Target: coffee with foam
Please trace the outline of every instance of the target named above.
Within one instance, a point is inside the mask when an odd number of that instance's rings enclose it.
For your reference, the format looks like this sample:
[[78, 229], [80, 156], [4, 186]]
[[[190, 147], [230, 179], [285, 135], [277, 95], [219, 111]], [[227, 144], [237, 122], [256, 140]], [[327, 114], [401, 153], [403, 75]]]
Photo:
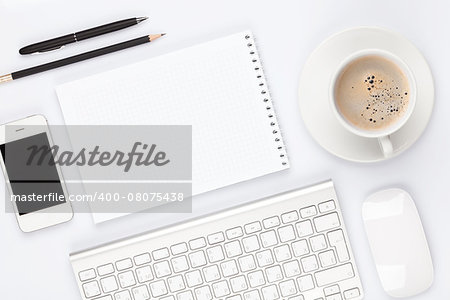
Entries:
[[386, 58], [376, 55], [368, 55], [356, 59], [348, 64], [339, 75], [335, 84], [334, 95], [335, 103], [338, 110], [342, 117], [349, 123], [359, 129], [370, 131], [380, 131], [390, 127], [402, 119], [407, 111], [410, 100], [410, 85], [407, 77], [403, 71], [397, 64]]

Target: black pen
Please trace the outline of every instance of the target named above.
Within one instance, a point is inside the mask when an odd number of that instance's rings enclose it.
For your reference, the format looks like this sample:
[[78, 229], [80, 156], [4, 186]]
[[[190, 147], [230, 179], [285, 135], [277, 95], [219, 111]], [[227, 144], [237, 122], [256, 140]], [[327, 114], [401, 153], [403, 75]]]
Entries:
[[147, 17], [140, 17], [136, 18], [132, 18], [114, 22], [89, 29], [55, 38], [41, 42], [26, 46], [20, 49], [19, 52], [22, 55], [45, 52], [53, 50], [58, 49], [68, 44], [73, 43], [119, 30], [138, 24], [143, 21], [147, 20]]
[[161, 34], [157, 34], [149, 35], [138, 38], [98, 49], [87, 52], [62, 59], [15, 72], [1, 76], [0, 77], [0, 83], [8, 82], [14, 80], [39, 73], [47, 71], [72, 64], [90, 59], [111, 53], [129, 48], [143, 44], [151, 42], [165, 35], [165, 33]]

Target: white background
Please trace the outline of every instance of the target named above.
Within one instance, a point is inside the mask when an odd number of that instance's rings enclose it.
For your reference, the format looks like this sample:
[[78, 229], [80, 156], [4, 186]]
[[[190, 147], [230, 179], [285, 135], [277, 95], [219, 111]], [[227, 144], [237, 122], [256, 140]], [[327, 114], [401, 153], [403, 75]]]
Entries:
[[[254, 30], [291, 161], [291, 169], [201, 195], [194, 199], [194, 213], [179, 215], [134, 215], [95, 226], [89, 214], [77, 214], [71, 222], [29, 234], [20, 232], [13, 214], [0, 213], [0, 293], [3, 299], [80, 299], [68, 258], [70, 252], [138, 233], [180, 220], [234, 205], [330, 178], [334, 179], [364, 287], [367, 299], [389, 299], [382, 289], [370, 254], [360, 214], [362, 201], [371, 193], [379, 189], [394, 186], [403, 187], [411, 193], [421, 214], [434, 261], [435, 281], [430, 290], [414, 299], [444, 299], [450, 294], [450, 244], [448, 235], [450, 206], [448, 186], [450, 161], [450, 90], [450, 35], [449, 6], [447, 1], [378, 0], [374, 1], [267, 1], [255, 0], [247, 1], [229, 0], [220, 2], [204, 0], [179, 1], [147, 0], [140, 1], [84, 0], [71, 1], [51, 0], [0, 0], [0, 75], [26, 67], [151, 33], [168, 32], [167, 36], [157, 42], [0, 86], [0, 122], [3, 123], [38, 113], [44, 114], [52, 124], [62, 124], [63, 120], [54, 89], [57, 84], [148, 58], [213, 38], [247, 29]], [[331, 34], [346, 28], [361, 25], [378, 25], [398, 32], [412, 41], [423, 53], [430, 65], [435, 79], [436, 95], [435, 107], [429, 126], [421, 138], [412, 148], [393, 160], [372, 164], [351, 163], [332, 156], [313, 141], [301, 120], [298, 105], [297, 91], [300, 72], [309, 54], [320, 42]], [[150, 16], [149, 20], [137, 26], [112, 34], [80, 43], [50, 54], [21, 57], [17, 50], [26, 44], [97, 25], [134, 16]], [[0, 183], [0, 193], [4, 199], [3, 177]]]

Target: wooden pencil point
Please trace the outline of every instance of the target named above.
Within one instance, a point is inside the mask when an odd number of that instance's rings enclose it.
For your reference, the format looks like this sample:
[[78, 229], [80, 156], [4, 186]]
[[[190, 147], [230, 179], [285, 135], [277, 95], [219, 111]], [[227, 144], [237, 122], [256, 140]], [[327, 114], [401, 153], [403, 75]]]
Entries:
[[150, 35], [148, 36], [150, 41], [151, 42], [165, 35], [165, 33], [161, 34]]

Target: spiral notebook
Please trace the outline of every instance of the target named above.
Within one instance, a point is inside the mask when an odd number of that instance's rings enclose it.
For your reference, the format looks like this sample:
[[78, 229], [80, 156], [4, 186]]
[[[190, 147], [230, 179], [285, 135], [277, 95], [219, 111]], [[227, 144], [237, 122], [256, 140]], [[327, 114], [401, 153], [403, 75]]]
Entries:
[[[250, 31], [245, 31], [134, 64], [58, 86], [57, 93], [62, 111], [67, 125], [125, 124], [192, 125], [192, 190], [195, 195], [271, 173], [289, 168], [289, 162], [260, 60], [253, 36]], [[94, 216], [95, 221], [100, 221], [106, 217]]]

